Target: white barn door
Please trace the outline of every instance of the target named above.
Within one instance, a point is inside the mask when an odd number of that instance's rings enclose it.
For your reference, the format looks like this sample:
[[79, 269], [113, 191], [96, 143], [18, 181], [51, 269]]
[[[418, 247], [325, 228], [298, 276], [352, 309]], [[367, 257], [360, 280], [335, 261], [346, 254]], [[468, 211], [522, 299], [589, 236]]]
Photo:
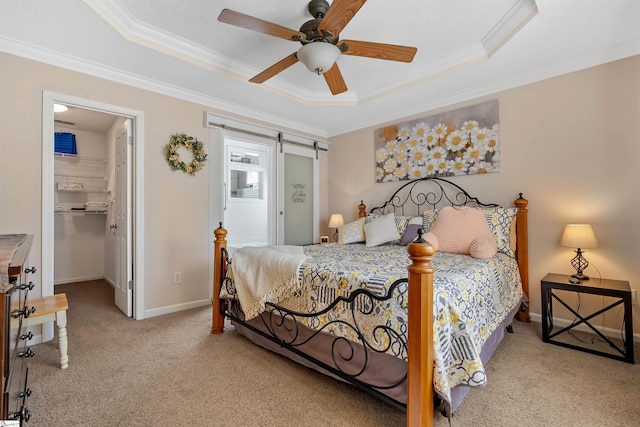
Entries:
[[278, 244], [297, 245], [306, 245], [320, 242], [318, 229], [319, 221], [319, 169], [315, 150], [287, 144], [283, 144], [282, 152], [278, 156], [278, 227]]

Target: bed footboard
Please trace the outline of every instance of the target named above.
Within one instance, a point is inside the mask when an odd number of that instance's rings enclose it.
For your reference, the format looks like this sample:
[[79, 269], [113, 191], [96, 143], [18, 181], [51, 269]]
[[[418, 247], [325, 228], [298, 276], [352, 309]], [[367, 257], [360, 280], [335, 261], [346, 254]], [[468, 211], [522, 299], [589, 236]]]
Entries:
[[[430, 264], [435, 252], [435, 247], [421, 239], [408, 245], [408, 253], [412, 263], [408, 268], [408, 307], [407, 379], [407, 426], [429, 426], [433, 424], [434, 399], [433, 382], [433, 274], [434, 270]], [[214, 231], [215, 239], [213, 294], [212, 303], [212, 334], [220, 334], [224, 332], [225, 313], [229, 316], [227, 302], [219, 297], [226, 275], [227, 263], [226, 238], [227, 232], [221, 225]], [[420, 319], [430, 319], [424, 322]]]

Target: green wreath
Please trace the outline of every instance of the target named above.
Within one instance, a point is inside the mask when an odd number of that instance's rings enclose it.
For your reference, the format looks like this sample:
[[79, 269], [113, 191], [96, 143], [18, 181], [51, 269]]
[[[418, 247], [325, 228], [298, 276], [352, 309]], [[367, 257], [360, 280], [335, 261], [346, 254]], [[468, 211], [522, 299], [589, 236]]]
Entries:
[[[203, 143], [195, 138], [182, 133], [172, 135], [169, 143], [165, 147], [165, 152], [167, 160], [172, 170], [181, 170], [192, 175], [203, 168], [203, 164], [207, 159], [207, 154], [205, 153]], [[186, 163], [179, 158], [178, 150], [182, 147], [184, 147], [192, 152], [193, 156], [193, 160], [189, 163]]]

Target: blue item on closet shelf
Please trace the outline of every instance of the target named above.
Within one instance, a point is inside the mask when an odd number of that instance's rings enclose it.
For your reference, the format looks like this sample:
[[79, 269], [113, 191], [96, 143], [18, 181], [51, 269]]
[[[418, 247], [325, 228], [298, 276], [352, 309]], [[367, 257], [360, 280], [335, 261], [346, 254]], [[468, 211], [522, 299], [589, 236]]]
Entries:
[[54, 145], [54, 150], [56, 153], [69, 154], [77, 155], [76, 138], [75, 134], [70, 133], [66, 132], [55, 132]]

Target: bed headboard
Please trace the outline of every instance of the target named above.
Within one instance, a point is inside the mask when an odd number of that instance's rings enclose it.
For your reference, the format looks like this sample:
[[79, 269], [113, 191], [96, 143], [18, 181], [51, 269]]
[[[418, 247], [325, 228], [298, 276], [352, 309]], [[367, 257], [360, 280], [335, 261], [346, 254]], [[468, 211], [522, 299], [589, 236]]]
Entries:
[[393, 212], [397, 215], [408, 216], [421, 216], [424, 210], [441, 208], [447, 206], [497, 207], [497, 204], [489, 204], [481, 202], [479, 199], [468, 194], [463, 188], [452, 182], [441, 178], [431, 177], [426, 177], [419, 179], [410, 181], [402, 186], [381, 206], [372, 208], [369, 212], [373, 213], [384, 214]]
[[[454, 183], [445, 179], [434, 177], [427, 177], [410, 181], [403, 185], [382, 205], [371, 209], [370, 213], [384, 214], [394, 212], [395, 215], [406, 216], [422, 216], [425, 210], [439, 209], [445, 206], [467, 206], [483, 208], [497, 207], [500, 205], [483, 203], [476, 197], [471, 196], [466, 190]], [[515, 221], [516, 246], [515, 251], [515, 257], [518, 263], [524, 292], [528, 297], [528, 200], [520, 193], [514, 204], [518, 209]], [[525, 304], [518, 314], [518, 319], [526, 322], [530, 321], [528, 304]], [[361, 200], [359, 207], [359, 217], [367, 217], [366, 206]]]

